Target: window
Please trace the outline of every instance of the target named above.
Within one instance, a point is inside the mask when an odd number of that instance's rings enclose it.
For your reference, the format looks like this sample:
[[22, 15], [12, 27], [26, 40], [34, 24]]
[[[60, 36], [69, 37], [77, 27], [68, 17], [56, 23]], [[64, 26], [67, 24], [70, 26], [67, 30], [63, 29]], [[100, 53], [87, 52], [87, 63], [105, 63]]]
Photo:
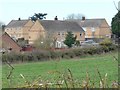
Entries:
[[91, 29], [93, 33], [95, 30], [95, 28], [93, 27]]
[[82, 36], [81, 32], [80, 35], [81, 36]]
[[58, 32], [58, 35], [60, 35], [60, 32]]
[[62, 35], [64, 35], [64, 32], [62, 32]]

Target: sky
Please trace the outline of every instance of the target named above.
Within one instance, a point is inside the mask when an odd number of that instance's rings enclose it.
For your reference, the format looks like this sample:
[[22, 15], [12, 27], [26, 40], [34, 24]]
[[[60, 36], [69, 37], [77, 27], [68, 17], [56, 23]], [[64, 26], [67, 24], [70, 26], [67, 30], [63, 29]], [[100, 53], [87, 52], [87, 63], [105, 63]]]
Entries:
[[[53, 20], [55, 16], [59, 16], [58, 17], [59, 20], [63, 20], [63, 18], [65, 18], [70, 14], [74, 13], [77, 14], [79, 13], [85, 15], [85, 16], [87, 19], [98, 18], [105, 18], [110, 26], [111, 24], [112, 19], [117, 12], [118, 12], [115, 7], [113, 2], [115, 2], [112, 0], [0, 0], [0, 22], [2, 22], [7, 25], [11, 20], [17, 20], [19, 18], [23, 19], [27, 19], [32, 16], [35, 14], [33, 13], [47, 13], [46, 20]], [[119, 0], [115, 0], [116, 7], [117, 6], [118, 8], [118, 4]]]

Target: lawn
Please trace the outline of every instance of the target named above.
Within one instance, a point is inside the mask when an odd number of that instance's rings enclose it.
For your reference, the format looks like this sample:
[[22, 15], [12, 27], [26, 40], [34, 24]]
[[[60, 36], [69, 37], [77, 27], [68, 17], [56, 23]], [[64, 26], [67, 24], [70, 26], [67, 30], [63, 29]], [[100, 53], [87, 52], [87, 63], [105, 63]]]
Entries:
[[[34, 80], [38, 78], [38, 76], [40, 76], [42, 80], [46, 81], [46, 80], [50, 81], [54, 81], [58, 79], [60, 79], [59, 78], [61, 74], [66, 74], [67, 76], [68, 70], [69, 69], [70, 69], [72, 73], [74, 80], [79, 80], [77, 81], [82, 82], [86, 77], [86, 72], [88, 72], [90, 78], [97, 86], [98, 87], [100, 79], [97, 69], [97, 67], [102, 77], [103, 78], [107, 72], [107, 82], [109, 86], [110, 87], [111, 87], [111, 83], [115, 80], [118, 80], [118, 63], [114, 58], [113, 56], [118, 57], [118, 53], [116, 52], [111, 52], [113, 53], [108, 53], [100, 55], [87, 56], [85, 57], [73, 59], [68, 59], [70, 60], [65, 59], [57, 60], [53, 60], [41, 62], [34, 62], [26, 63], [16, 64], [12, 64], [12, 65], [14, 68], [12, 75], [13, 76], [9, 79], [11, 80], [7, 80], [7, 78], [6, 78], [10, 70], [10, 66], [9, 68], [8, 65], [3, 65], [2, 68], [2, 84], [3, 88], [16, 87], [21, 87], [25, 84], [25, 80], [20, 76], [20, 74], [24, 75], [25, 79], [32, 82]], [[60, 74], [56, 73], [59, 72], [60, 72]]]

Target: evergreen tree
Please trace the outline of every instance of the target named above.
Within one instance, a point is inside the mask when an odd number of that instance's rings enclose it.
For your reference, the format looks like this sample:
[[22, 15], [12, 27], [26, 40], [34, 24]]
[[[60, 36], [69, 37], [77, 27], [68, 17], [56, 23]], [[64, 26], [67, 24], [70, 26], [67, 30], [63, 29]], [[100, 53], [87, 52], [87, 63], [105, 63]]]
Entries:
[[75, 36], [71, 33], [73, 32], [67, 32], [67, 35], [65, 39], [64, 44], [66, 44], [70, 49], [75, 42], [77, 37], [78, 36], [73, 37]]
[[39, 20], [38, 19], [42, 20], [47, 18], [46, 17], [47, 13], [36, 13], [31, 17], [29, 18], [33, 21]]
[[118, 37], [120, 37], [120, 11], [118, 11], [118, 12], [112, 19], [111, 25], [112, 29], [112, 33], [116, 35]]

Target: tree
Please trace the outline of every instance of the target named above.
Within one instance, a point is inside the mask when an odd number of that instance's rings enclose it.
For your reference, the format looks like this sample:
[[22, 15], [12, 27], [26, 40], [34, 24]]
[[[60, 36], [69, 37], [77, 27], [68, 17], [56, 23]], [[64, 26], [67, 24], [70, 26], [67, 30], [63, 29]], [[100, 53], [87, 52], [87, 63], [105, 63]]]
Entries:
[[48, 34], [48, 32], [44, 35], [46, 36], [42, 36], [42, 35], [34, 42], [34, 46], [37, 48], [44, 49], [51, 49], [49, 48], [55, 47], [55, 43], [56, 39], [54, 37], [53, 32], [49, 32]]
[[18, 40], [16, 40], [18, 44], [22, 47], [28, 44], [28, 40], [26, 40], [23, 38], [18, 38]]
[[39, 20], [38, 19], [42, 20], [47, 18], [46, 17], [47, 13], [36, 13], [31, 17], [29, 18], [33, 21]]
[[76, 40], [75, 43], [76, 46], [80, 46], [80, 41], [78, 40]]
[[81, 18], [85, 15], [81, 14], [75, 14], [73, 13], [69, 15], [65, 18], [68, 20], [73, 20], [76, 19], [74, 20], [79, 19], [83, 19]]
[[0, 30], [4, 31], [4, 29], [6, 25], [2, 22], [0, 22]]
[[118, 11], [118, 12], [112, 19], [111, 25], [112, 29], [112, 33], [116, 35], [118, 37], [120, 37], [120, 11]]
[[66, 44], [70, 49], [75, 42], [77, 37], [77, 36], [74, 37], [72, 33], [73, 32], [67, 32], [67, 35], [65, 39], [64, 44]]

